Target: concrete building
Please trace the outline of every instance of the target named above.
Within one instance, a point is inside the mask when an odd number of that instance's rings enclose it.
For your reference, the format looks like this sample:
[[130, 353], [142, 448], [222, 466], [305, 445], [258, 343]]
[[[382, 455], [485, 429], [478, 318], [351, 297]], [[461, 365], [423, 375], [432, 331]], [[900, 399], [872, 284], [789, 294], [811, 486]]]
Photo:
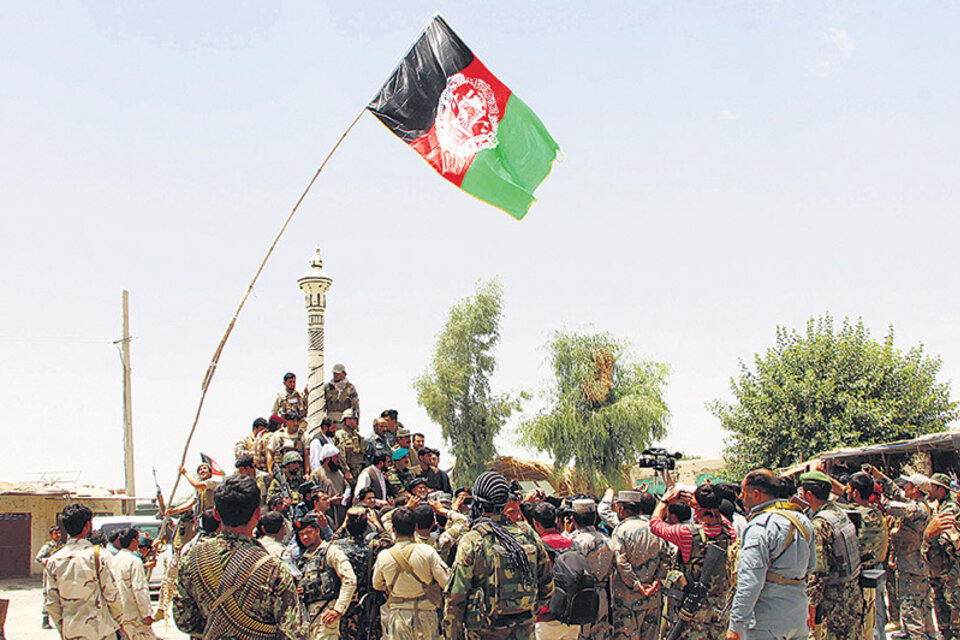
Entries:
[[64, 506], [73, 502], [80, 502], [91, 508], [95, 515], [121, 515], [123, 503], [128, 499], [119, 491], [87, 486], [69, 489], [53, 485], [44, 485], [0, 482], [0, 579], [42, 574], [42, 567], [33, 561], [36, 555], [49, 538], [48, 529], [58, 522], [58, 517]]

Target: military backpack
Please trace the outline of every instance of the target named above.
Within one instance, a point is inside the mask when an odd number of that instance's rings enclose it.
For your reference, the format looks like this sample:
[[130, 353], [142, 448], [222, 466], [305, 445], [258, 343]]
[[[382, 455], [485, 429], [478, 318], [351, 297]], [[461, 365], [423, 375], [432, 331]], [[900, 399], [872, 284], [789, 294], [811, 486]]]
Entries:
[[860, 573], [860, 554], [856, 529], [852, 521], [844, 513], [825, 508], [816, 513], [812, 519], [825, 521], [830, 527], [832, 534], [829, 562], [829, 572], [826, 583], [833, 585], [846, 583], [859, 577]]
[[501, 622], [505, 618], [518, 618], [524, 615], [532, 616], [536, 606], [538, 587], [536, 579], [537, 557], [537, 546], [531, 535], [527, 533], [515, 536], [523, 549], [533, 570], [533, 579], [525, 582], [519, 570], [511, 566], [511, 561], [506, 549], [502, 546], [493, 533], [491, 525], [487, 522], [480, 522], [471, 527], [471, 532], [477, 532], [480, 536], [487, 561], [487, 574], [485, 584], [468, 595], [465, 625], [469, 628], [483, 628]]

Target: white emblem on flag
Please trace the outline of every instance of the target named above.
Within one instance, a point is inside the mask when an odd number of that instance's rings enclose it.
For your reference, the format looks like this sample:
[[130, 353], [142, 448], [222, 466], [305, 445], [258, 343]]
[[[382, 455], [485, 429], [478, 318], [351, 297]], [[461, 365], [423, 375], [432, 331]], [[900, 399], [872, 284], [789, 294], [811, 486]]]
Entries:
[[449, 153], [457, 159], [471, 158], [481, 149], [497, 147], [497, 132], [500, 116], [494, 93], [489, 84], [479, 78], [469, 77], [457, 72], [449, 78], [439, 100], [435, 123], [437, 139], [443, 151]]

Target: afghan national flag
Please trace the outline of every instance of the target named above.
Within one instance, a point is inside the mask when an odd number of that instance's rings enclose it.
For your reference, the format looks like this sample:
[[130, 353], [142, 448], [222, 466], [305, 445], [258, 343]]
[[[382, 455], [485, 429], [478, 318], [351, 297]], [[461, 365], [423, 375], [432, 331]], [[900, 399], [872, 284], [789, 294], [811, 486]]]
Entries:
[[218, 476], [225, 477], [225, 474], [221, 467], [217, 464], [215, 460], [203, 453], [200, 453], [202, 463], [206, 464], [210, 467], [211, 471], [214, 476]]
[[489, 71], [440, 16], [435, 16], [368, 107], [390, 130], [412, 147], [446, 179], [472, 195], [506, 211], [521, 220], [534, 200], [533, 192], [549, 173], [559, 147], [535, 113]]

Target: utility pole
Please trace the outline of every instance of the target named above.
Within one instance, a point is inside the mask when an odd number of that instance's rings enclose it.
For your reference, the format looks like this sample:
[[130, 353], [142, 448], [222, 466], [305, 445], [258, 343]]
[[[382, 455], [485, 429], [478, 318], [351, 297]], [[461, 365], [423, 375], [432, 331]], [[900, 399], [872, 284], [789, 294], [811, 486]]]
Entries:
[[[130, 345], [131, 338], [129, 328], [129, 295], [127, 290], [122, 291], [122, 323], [123, 335], [121, 341], [121, 357], [123, 368], [123, 435], [124, 455], [125, 491], [127, 498], [133, 498], [136, 494], [135, 487], [133, 444]], [[135, 509], [135, 503], [132, 499], [128, 499], [123, 502], [123, 512], [128, 515], [133, 513]]]

